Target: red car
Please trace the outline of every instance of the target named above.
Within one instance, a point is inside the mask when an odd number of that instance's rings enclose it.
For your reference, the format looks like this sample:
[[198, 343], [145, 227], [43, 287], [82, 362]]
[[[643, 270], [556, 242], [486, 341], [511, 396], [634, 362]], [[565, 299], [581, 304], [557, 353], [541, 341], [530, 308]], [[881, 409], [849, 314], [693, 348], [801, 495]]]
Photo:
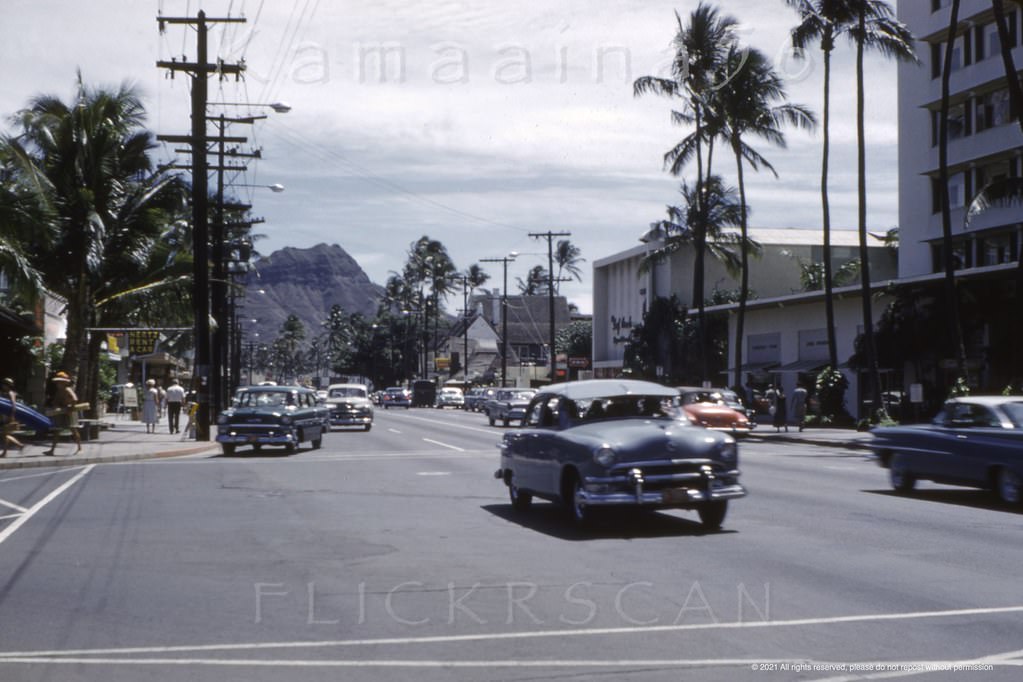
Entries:
[[736, 436], [748, 434], [751, 430], [751, 424], [746, 415], [728, 406], [722, 394], [722, 389], [690, 387], [678, 387], [682, 402], [683, 408], [693, 423], [712, 430], [727, 432]]

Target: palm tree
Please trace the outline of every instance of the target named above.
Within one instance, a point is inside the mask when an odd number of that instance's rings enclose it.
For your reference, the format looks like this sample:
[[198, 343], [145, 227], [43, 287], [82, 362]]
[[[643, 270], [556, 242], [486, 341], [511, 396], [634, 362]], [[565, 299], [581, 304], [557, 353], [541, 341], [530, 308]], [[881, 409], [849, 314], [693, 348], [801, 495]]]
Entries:
[[578, 281], [582, 282], [582, 272], [578, 264], [586, 261], [581, 256], [581, 249], [573, 244], [568, 240], [559, 240], [554, 255], [554, 260], [558, 267], [555, 290], [557, 294], [560, 294], [560, 286], [563, 271], [569, 273], [572, 277]]
[[[706, 101], [720, 84], [715, 81], [722, 62], [735, 38], [737, 20], [730, 16], [721, 16], [716, 8], [701, 1], [689, 17], [688, 24], [683, 25], [681, 17], [676, 13], [678, 28], [673, 43], [675, 53], [672, 64], [671, 78], [641, 77], [634, 82], [634, 95], [639, 96], [648, 92], [683, 100], [683, 111], [672, 111], [674, 123], [694, 126], [694, 131], [665, 154], [664, 161], [674, 175], [679, 175], [690, 160], [696, 160], [695, 196], [697, 200], [696, 221], [693, 225], [695, 257], [693, 272], [693, 297], [698, 309], [698, 343], [703, 374], [706, 378], [707, 354], [704, 295], [706, 232], [704, 227], [706, 209], [699, 200], [704, 194], [704, 183], [711, 175], [712, 140], [715, 133], [713, 120], [707, 122]], [[708, 146], [706, 170], [704, 166], [704, 143]]]
[[838, 36], [850, 30], [855, 19], [850, 0], [786, 0], [787, 4], [797, 9], [800, 15], [801, 23], [791, 31], [793, 46], [802, 50], [815, 41], [819, 43], [823, 58], [823, 88], [821, 194], [824, 279], [826, 325], [830, 367], [839, 367], [834, 310], [830, 212], [828, 185], [830, 149], [830, 107], [831, 57]]
[[857, 104], [858, 214], [859, 248], [861, 280], [861, 301], [863, 309], [864, 344], [868, 369], [870, 376], [872, 404], [875, 408], [872, 419], [881, 416], [881, 390], [873, 328], [866, 207], [866, 159], [865, 136], [864, 53], [868, 47], [887, 57], [908, 60], [915, 59], [912, 36], [907, 28], [894, 18], [894, 12], [889, 4], [881, 0], [850, 0], [855, 8], [857, 20], [855, 28], [849, 32], [856, 46]]
[[537, 296], [545, 289], [549, 279], [546, 269], [541, 265], [537, 265], [530, 269], [525, 279], [517, 278], [517, 285], [522, 296]]
[[89, 341], [88, 327], [95, 326], [99, 315], [97, 299], [109, 299], [118, 291], [110, 289], [112, 281], [134, 286], [138, 277], [154, 266], [155, 244], [183, 195], [179, 179], [154, 170], [147, 152], [155, 146], [151, 134], [142, 127], [146, 115], [139, 96], [129, 85], [112, 90], [86, 88], [79, 73], [73, 102], [65, 103], [55, 96], [37, 96], [16, 118], [19, 134], [2, 141], [12, 165], [14, 181], [33, 196], [45, 220], [37, 224], [28, 251], [47, 288], [67, 300], [67, 340], [61, 368], [79, 374], [79, 393], [86, 401], [95, 402], [100, 338]]
[[811, 130], [817, 123], [809, 108], [785, 102], [786, 94], [784, 84], [765, 55], [757, 49], [740, 49], [733, 45], [724, 64], [726, 81], [711, 100], [716, 119], [720, 121], [721, 134], [727, 141], [736, 161], [739, 197], [741, 268], [741, 281], [734, 350], [734, 370], [733, 386], [741, 387], [742, 348], [745, 316], [749, 290], [748, 208], [746, 200], [744, 178], [744, 161], [754, 170], [764, 167], [777, 176], [775, 169], [767, 160], [745, 142], [747, 136], [759, 137], [783, 149], [787, 143], [780, 127], [787, 124]]

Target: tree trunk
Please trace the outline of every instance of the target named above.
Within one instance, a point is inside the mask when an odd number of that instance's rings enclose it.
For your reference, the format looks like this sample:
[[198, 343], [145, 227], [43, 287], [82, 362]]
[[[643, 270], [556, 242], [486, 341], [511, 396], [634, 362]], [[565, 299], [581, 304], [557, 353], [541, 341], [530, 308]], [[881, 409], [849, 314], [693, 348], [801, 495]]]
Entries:
[[956, 362], [958, 377], [967, 377], [964, 346], [961, 327], [953, 250], [950, 200], [948, 192], [948, 120], [952, 59], [954, 42], [957, 34], [960, 0], [952, 0], [947, 40], [943, 62], [941, 84], [941, 101], [939, 121], [939, 185], [942, 220], [945, 292], [950, 314], [948, 318], [949, 326], [949, 337]]
[[870, 271], [867, 238], [866, 166], [864, 92], [864, 64], [865, 7], [861, 4], [859, 12], [859, 37], [856, 42], [857, 113], [856, 120], [857, 132], [858, 210], [859, 251], [861, 262], [861, 291], [864, 333], [864, 346], [871, 387], [871, 397], [872, 413], [869, 417], [872, 422], [876, 420], [877, 410], [881, 408], [880, 393], [880, 382], [873, 330]]
[[736, 160], [738, 185], [740, 199], [741, 265], [741, 275], [739, 303], [736, 324], [736, 331], [734, 355], [735, 370], [733, 388], [741, 395], [743, 394], [741, 377], [743, 352], [744, 326], [748, 295], [749, 271], [748, 234], [747, 213], [742, 158], [738, 138], [734, 138], [732, 146]]
[[704, 286], [704, 259], [706, 239], [706, 223], [704, 209], [704, 182], [701, 138], [702, 134], [702, 126], [701, 111], [699, 105], [694, 105], [695, 114], [697, 155], [696, 195], [697, 199], [696, 222], [694, 233], [693, 302], [697, 307], [697, 338], [699, 357], [699, 371], [701, 384], [707, 373], [707, 357], [705, 325]]
[[824, 84], [822, 126], [823, 130], [821, 183], [823, 249], [824, 281], [826, 324], [830, 368], [835, 369], [839, 366], [834, 308], [830, 213], [828, 186], [830, 146], [829, 120], [830, 116], [830, 67], [833, 38], [828, 34], [822, 41], [825, 46], [823, 53]]

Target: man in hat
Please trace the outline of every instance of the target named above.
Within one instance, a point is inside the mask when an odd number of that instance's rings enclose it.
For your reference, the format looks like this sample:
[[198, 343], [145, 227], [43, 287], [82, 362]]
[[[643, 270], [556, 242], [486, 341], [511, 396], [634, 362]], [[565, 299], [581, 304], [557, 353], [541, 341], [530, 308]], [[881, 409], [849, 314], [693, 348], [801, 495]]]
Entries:
[[55, 387], [53, 401], [53, 405], [56, 411], [53, 417], [53, 441], [50, 449], [43, 454], [48, 455], [55, 455], [55, 450], [60, 432], [64, 428], [69, 429], [77, 447], [75, 453], [81, 452], [81, 440], [78, 428], [78, 418], [75, 406], [79, 401], [72, 387], [72, 381], [69, 375], [63, 371], [58, 371], [51, 380]]
[[4, 377], [0, 383], [0, 397], [9, 400], [9, 411], [4, 406], [0, 406], [0, 438], [2, 442], [2, 451], [0, 457], [6, 456], [9, 443], [19, 450], [24, 446], [10, 432], [17, 427], [16, 408], [16, 396], [13, 379]]

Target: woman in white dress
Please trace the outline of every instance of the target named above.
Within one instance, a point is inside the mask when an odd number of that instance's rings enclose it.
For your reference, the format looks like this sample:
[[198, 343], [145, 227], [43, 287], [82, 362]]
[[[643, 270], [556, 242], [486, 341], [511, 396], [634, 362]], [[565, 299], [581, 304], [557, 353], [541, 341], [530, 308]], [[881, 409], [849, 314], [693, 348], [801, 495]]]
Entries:
[[141, 419], [146, 426], [146, 433], [155, 433], [158, 417], [157, 403], [159, 394], [157, 389], [155, 380], [149, 379], [146, 383], [146, 388], [144, 392], [144, 398]]

